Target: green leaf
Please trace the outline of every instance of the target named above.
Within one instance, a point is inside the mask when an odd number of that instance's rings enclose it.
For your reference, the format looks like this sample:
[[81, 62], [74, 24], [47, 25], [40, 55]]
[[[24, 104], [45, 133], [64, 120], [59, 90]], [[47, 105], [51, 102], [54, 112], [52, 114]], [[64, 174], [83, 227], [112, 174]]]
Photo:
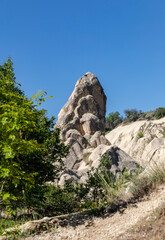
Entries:
[[13, 158], [15, 157], [15, 153], [10, 146], [5, 146], [3, 149], [3, 153], [6, 159]]
[[10, 194], [9, 193], [5, 193], [2, 198], [3, 198], [4, 201], [8, 199], [9, 197], [10, 199]]
[[16, 138], [16, 136], [15, 135], [9, 135], [9, 140], [10, 138], [13, 142]]
[[2, 125], [5, 125], [7, 123], [7, 119], [9, 118], [5, 117], [3, 118], [2, 119]]
[[5, 168], [1, 168], [0, 170], [1, 170], [0, 176], [4, 178], [8, 177], [10, 172], [10, 170]]

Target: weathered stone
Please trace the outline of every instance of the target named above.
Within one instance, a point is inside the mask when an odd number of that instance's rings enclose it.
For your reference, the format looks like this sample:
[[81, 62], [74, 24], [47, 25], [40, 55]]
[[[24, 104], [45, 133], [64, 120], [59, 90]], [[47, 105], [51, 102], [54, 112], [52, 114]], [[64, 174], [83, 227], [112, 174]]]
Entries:
[[135, 163], [134, 159], [133, 159], [126, 153], [122, 150], [116, 146], [110, 146], [108, 150], [101, 156], [101, 160], [99, 161], [106, 161], [107, 165], [107, 168], [115, 175], [118, 173], [123, 173], [124, 170], [127, 170], [129, 174], [130, 173], [135, 172], [137, 168], [137, 163]]
[[60, 184], [61, 186], [64, 185], [66, 180], [72, 179], [73, 182], [77, 183], [77, 182], [81, 183], [85, 183], [88, 177], [88, 173], [87, 175], [88, 169], [78, 170], [74, 170], [68, 169], [63, 172], [59, 182], [59, 186]]
[[107, 168], [114, 174], [116, 174], [119, 172], [123, 172], [124, 169], [127, 168], [129, 172], [132, 172], [136, 170], [136, 165], [137, 165], [133, 159], [126, 153], [122, 150], [116, 146], [108, 146], [101, 144], [95, 149], [89, 158], [93, 163], [92, 162], [92, 167], [97, 168], [100, 164], [100, 162], [106, 160], [107, 164]]
[[70, 152], [68, 156], [64, 160], [65, 165], [67, 169], [76, 169], [79, 168], [75, 166], [77, 162], [78, 164], [83, 158], [83, 149], [81, 145], [80, 145], [78, 141], [77, 141], [75, 142], [74, 142], [70, 149]]
[[88, 95], [85, 97], [83, 97], [79, 100], [78, 105], [75, 109], [75, 117], [76, 115], [79, 119], [80, 118], [84, 115], [83, 114], [87, 113], [91, 113], [99, 117], [102, 116], [102, 112], [100, 112], [99, 106], [97, 102], [95, 101], [93, 96], [92, 95]]
[[102, 155], [103, 154], [108, 150], [110, 146], [104, 145], [105, 144], [101, 144], [96, 148], [95, 148], [89, 158], [89, 161], [92, 162], [92, 167], [97, 168], [99, 166], [101, 157]]
[[76, 141], [78, 141], [80, 145], [84, 148], [88, 147], [87, 146], [87, 142], [86, 139], [82, 136], [78, 130], [74, 129], [69, 129], [71, 130], [67, 131], [66, 135], [66, 139], [71, 138], [72, 138]]
[[87, 178], [87, 173], [92, 167], [96, 168], [99, 166], [101, 157], [106, 152], [109, 154], [109, 163], [112, 162], [110, 170], [114, 173], [121, 172], [125, 169], [126, 165], [127, 165], [130, 171], [134, 170], [136, 164], [132, 161], [133, 159], [127, 154], [115, 146], [109, 146], [111, 145], [108, 139], [104, 136], [105, 126], [106, 98], [103, 89], [100, 84], [96, 76], [91, 73], [87, 73], [81, 78], [77, 82], [75, 88], [68, 101], [59, 113], [57, 122], [54, 128], [60, 127], [61, 131], [61, 138], [64, 142], [70, 146], [70, 152], [68, 156], [64, 159], [65, 166], [66, 168], [62, 175], [59, 183], [63, 185], [66, 179], [72, 178], [76, 182], [85, 182]]
[[101, 144], [107, 145], [111, 145], [107, 138], [103, 135], [102, 135], [101, 131], [96, 131], [98, 132], [94, 132], [96, 133], [91, 137], [89, 141], [91, 146], [94, 147], [96, 147], [100, 145]]
[[[86, 171], [90, 169], [89, 163], [84, 161], [83, 152], [86, 148], [92, 147], [96, 147], [101, 144], [111, 145], [107, 139], [106, 139], [102, 133], [105, 129], [106, 98], [103, 89], [98, 80], [96, 76], [91, 73], [87, 73], [81, 78], [77, 82], [74, 90], [68, 101], [65, 105], [60, 112], [58, 116], [58, 120], [54, 128], [60, 128], [61, 130], [60, 136], [63, 141], [70, 146], [70, 152], [68, 156], [64, 160], [65, 166], [67, 171], [71, 171], [76, 173], [73, 178], [80, 182], [87, 177], [82, 176], [82, 179], [75, 177], [76, 175], [79, 176], [78, 174], [83, 171], [87, 172]], [[64, 173], [66, 174], [61, 178], [60, 183], [64, 183], [64, 177], [68, 177], [68, 173]]]
[[142, 158], [145, 159], [145, 164], [147, 165], [149, 163], [153, 162], [153, 164], [160, 164], [164, 162], [165, 165], [165, 138], [155, 138], [150, 142], [149, 142], [147, 146], [145, 148], [143, 153]]
[[[144, 166], [146, 166], [149, 162], [153, 161], [159, 163], [157, 162], [163, 161], [165, 154], [165, 118], [161, 118], [163, 119], [147, 121], [146, 120], [142, 121], [137, 121], [124, 126], [121, 125], [113, 130], [108, 134], [107, 133], [106, 138], [113, 144], [114, 144], [120, 148], [127, 153], [134, 159], [139, 163]], [[139, 137], [139, 133], [141, 134]]]
[[[74, 90], [68, 101], [62, 109], [59, 114], [57, 123], [55, 124], [55, 128], [59, 127], [62, 129], [61, 134], [62, 139], [65, 140], [66, 132], [70, 129], [77, 129], [83, 135], [88, 134], [92, 134], [98, 130], [104, 131], [105, 127], [106, 100], [106, 97], [104, 93], [103, 89], [98, 80], [96, 76], [91, 73], [87, 73], [81, 78], [77, 82]], [[87, 121], [87, 124], [84, 123]], [[93, 122], [96, 121], [96, 123]]]
[[85, 134], [89, 135], [93, 135], [96, 131], [100, 131], [98, 130], [104, 131], [104, 126], [102, 122], [100, 121], [98, 117], [93, 114], [89, 113], [85, 113], [80, 120], [80, 122], [82, 125], [83, 130]]

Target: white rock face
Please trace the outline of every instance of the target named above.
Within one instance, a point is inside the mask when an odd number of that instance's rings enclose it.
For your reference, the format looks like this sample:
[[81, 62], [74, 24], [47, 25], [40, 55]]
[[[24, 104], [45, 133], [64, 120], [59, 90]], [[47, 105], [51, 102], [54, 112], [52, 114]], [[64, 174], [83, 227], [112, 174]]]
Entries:
[[124, 151], [127, 153], [138, 162], [145, 166], [146, 165], [151, 161], [156, 162], [160, 162], [164, 161], [165, 163], [165, 118], [163, 118], [159, 120], [145, 121], [137, 121], [124, 126], [120, 126], [111, 131], [110, 133], [106, 135], [106, 138], [113, 144], [114, 144], [119, 147]]

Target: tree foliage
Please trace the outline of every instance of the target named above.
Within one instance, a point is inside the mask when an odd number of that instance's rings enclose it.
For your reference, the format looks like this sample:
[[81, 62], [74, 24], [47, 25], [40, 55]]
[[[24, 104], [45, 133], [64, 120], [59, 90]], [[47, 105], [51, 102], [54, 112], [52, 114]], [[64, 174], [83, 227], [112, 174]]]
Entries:
[[49, 181], [53, 181], [58, 178], [58, 175], [63, 166], [62, 162], [62, 158], [65, 157], [68, 152], [68, 148], [60, 141], [59, 134], [60, 130], [52, 131], [53, 122], [54, 118], [47, 118], [45, 110], [38, 110], [37, 108], [45, 99], [46, 95], [46, 91], [41, 91], [29, 100], [20, 88], [20, 84], [16, 83], [15, 76], [13, 70], [13, 64], [10, 58], [7, 62], [0, 66], [0, 203], [1, 209], [4, 205], [13, 206], [21, 202], [23, 204], [28, 203], [28, 205], [32, 204], [29, 201], [34, 192], [46, 182]]
[[108, 114], [110, 115], [106, 118], [106, 124], [108, 129], [112, 130], [113, 129], [119, 124], [123, 121], [123, 118], [121, 117], [119, 112], [117, 110], [116, 112], [112, 112]]
[[165, 115], [165, 108], [161, 107], [160, 107], [156, 109], [155, 114], [156, 119], [159, 119], [164, 117]]
[[128, 109], [124, 111], [124, 112], [126, 116], [127, 117], [123, 120], [126, 122], [130, 122], [138, 120], [141, 115], [142, 115], [142, 111], [141, 110], [137, 111], [136, 109]]

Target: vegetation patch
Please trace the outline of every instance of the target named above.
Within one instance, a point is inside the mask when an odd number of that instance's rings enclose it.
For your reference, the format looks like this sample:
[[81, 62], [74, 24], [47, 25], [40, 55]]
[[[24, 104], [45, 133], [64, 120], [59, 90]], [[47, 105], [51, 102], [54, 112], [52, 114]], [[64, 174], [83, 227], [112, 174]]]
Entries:
[[109, 113], [109, 115], [106, 119], [106, 133], [107, 133], [116, 127], [120, 125], [118, 124], [127, 124], [131, 122], [134, 122], [140, 120], [152, 120], [159, 119], [165, 117], [165, 109], [164, 107], [160, 107], [153, 111], [145, 112], [144, 112], [141, 110], [138, 111], [137, 109], [128, 109], [124, 110], [125, 117], [121, 116], [119, 112], [118, 111]]
[[156, 108], [155, 115], [156, 119], [159, 119], [165, 117], [165, 108], [161, 107], [160, 106], [157, 110]]
[[144, 176], [138, 175], [132, 179], [132, 184], [130, 188], [131, 194], [132, 192], [133, 197], [138, 198], [142, 197], [155, 189], [157, 185], [164, 183], [165, 183], [165, 165], [164, 163], [160, 164], [154, 163], [147, 168], [147, 171]]
[[88, 161], [90, 154], [91, 156], [91, 152], [87, 152], [83, 154], [83, 159], [86, 163], [90, 162]]
[[141, 132], [140, 132], [137, 134], [138, 138], [142, 138], [143, 137], [143, 133]]

